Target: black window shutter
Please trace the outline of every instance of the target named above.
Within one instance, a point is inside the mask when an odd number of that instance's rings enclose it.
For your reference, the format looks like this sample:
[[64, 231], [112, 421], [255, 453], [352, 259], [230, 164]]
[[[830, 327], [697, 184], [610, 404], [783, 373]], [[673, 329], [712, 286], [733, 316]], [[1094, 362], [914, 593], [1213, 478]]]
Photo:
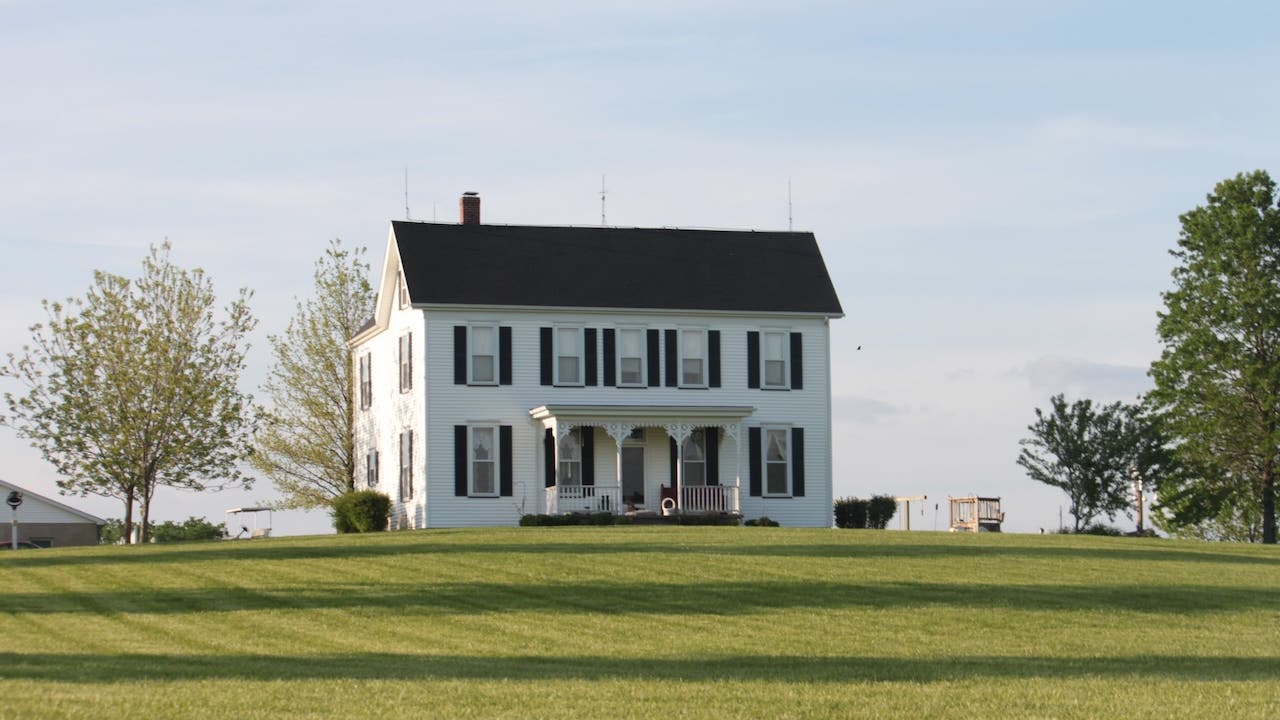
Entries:
[[467, 326], [454, 326], [454, 384], [466, 385], [468, 378]]
[[554, 435], [552, 429], [546, 428], [544, 434], [544, 487], [553, 487], [556, 483], [556, 471], [555, 444]]
[[513, 383], [512, 356], [512, 328], [504, 326], [499, 328], [499, 381], [501, 385], [510, 385]]
[[594, 328], [585, 328], [584, 333], [585, 385], [589, 386], [593, 386], [597, 385], [597, 330]]
[[660, 385], [660, 354], [659, 331], [656, 329], [649, 329], [646, 334], [647, 344], [647, 364], [648, 386], [652, 387], [656, 387]]
[[707, 427], [705, 431], [706, 482], [707, 485], [719, 485], [719, 427]]
[[611, 328], [605, 328], [603, 332], [603, 379], [602, 384], [605, 386], [616, 386], [616, 331]]
[[798, 332], [792, 332], [790, 335], [790, 362], [791, 384], [792, 389], [803, 389], [802, 346], [802, 334]]
[[721, 387], [720, 348], [720, 331], [716, 330], [712, 330], [708, 332], [708, 341], [709, 387], [716, 388]]
[[748, 428], [749, 442], [749, 496], [758, 497], [762, 495], [762, 468], [761, 429], [757, 427]]
[[594, 485], [594, 441], [595, 429], [592, 427], [580, 427], [581, 441], [581, 476], [583, 485]]
[[469, 464], [468, 449], [467, 425], [455, 425], [455, 496], [466, 496], [468, 492], [468, 468]]
[[669, 438], [669, 450], [670, 454], [669, 463], [669, 468], [670, 486], [674, 489], [676, 485], [678, 458], [679, 459], [677, 443], [674, 438]]
[[795, 427], [792, 430], [791, 446], [790, 450], [792, 454], [792, 497], [803, 497], [805, 493], [804, 460], [804, 435], [803, 428]]
[[677, 331], [673, 329], [664, 330], [665, 350], [665, 364], [666, 378], [665, 385], [669, 387], [678, 387], [677, 339]]
[[553, 385], [552, 361], [553, 343], [552, 327], [542, 327], [540, 330], [540, 367], [541, 385]]
[[748, 331], [747, 336], [747, 375], [749, 388], [760, 388], [760, 333], [756, 331]]
[[500, 472], [499, 495], [504, 496], [513, 496], [513, 444], [512, 425], [503, 425], [499, 427], [500, 434]]

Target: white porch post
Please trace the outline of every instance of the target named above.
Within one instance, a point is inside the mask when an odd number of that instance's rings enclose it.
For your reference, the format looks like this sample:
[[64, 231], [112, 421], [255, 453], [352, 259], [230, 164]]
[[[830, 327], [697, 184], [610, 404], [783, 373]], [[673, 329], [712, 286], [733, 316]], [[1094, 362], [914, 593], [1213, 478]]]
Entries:
[[740, 422], [731, 424], [727, 423], [720, 426], [725, 436], [733, 439], [735, 446], [735, 468], [734, 475], [732, 507], [733, 512], [740, 512], [740, 490], [742, 450], [741, 443], [742, 426]]
[[687, 423], [671, 423], [663, 426], [668, 435], [676, 441], [677, 451], [676, 473], [672, 480], [676, 498], [676, 507], [678, 512], [683, 512], [683, 443], [695, 429], [694, 425]]
[[562, 422], [557, 418], [554, 422], [554, 454], [555, 460], [553, 466], [553, 470], [554, 486], [557, 499], [557, 514], [561, 513], [561, 486], [559, 480], [559, 461], [560, 451], [559, 446], [563, 440], [573, 430], [573, 424]]
[[603, 426], [607, 433], [615, 440], [616, 448], [616, 473], [615, 508], [623, 508], [624, 499], [622, 485], [622, 458], [621, 453], [624, 441], [634, 429], [634, 425], [614, 423], [608, 423]]

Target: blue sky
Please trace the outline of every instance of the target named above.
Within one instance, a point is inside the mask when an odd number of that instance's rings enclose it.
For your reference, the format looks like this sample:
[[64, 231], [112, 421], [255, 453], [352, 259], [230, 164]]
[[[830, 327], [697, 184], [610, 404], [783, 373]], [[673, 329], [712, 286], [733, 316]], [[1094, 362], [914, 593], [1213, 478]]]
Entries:
[[[148, 244], [170, 238], [178, 262], [206, 267], [224, 295], [248, 285], [260, 323], [246, 383], [256, 384], [269, 362], [264, 336], [283, 329], [296, 297], [308, 293], [312, 263], [332, 236], [381, 252], [389, 219], [404, 217], [404, 167], [414, 218], [453, 220], [460, 191], [481, 191], [487, 221], [532, 224], [598, 223], [600, 175], [607, 174], [609, 224], [778, 229], [787, 226], [787, 182], [792, 181], [795, 227], [816, 232], [848, 316], [834, 324], [837, 494], [1001, 495], [1013, 531], [1056, 526], [1061, 494], [1028, 481], [1016, 466], [1017, 440], [1052, 393], [1126, 400], [1146, 388], [1145, 367], [1160, 351], [1153, 331], [1181, 213], [1198, 204], [1217, 181], [1246, 169], [1280, 167], [1277, 7], [1274, 3], [932, 2], [300, 3], [0, 2], [0, 352], [16, 351], [39, 316], [39, 299], [81, 294], [96, 268], [134, 275]], [[0, 429], [0, 477], [51, 493], [53, 472], [8, 429]], [[161, 496], [155, 509], [160, 518], [219, 517], [223, 508], [271, 498], [264, 485], [247, 494]], [[284, 531], [324, 531], [321, 516], [283, 515], [275, 523]], [[98, 515], [119, 515], [114, 502], [75, 502]], [[912, 525], [932, 527], [932, 507]]]

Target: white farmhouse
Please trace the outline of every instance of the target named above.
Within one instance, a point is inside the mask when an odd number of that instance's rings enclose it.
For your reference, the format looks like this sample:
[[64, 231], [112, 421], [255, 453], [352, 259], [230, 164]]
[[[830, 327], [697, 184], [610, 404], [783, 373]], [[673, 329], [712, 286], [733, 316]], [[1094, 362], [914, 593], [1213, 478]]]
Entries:
[[351, 341], [357, 380], [354, 426], [357, 458], [356, 487], [380, 489], [393, 499], [392, 528], [513, 525], [523, 513], [648, 510], [739, 512], [747, 518], [767, 515], [790, 527], [832, 525], [830, 320], [843, 314], [813, 233], [693, 230], [669, 228], [552, 227], [481, 224], [479, 196], [469, 192], [461, 198], [461, 224], [392, 222], [373, 321]]

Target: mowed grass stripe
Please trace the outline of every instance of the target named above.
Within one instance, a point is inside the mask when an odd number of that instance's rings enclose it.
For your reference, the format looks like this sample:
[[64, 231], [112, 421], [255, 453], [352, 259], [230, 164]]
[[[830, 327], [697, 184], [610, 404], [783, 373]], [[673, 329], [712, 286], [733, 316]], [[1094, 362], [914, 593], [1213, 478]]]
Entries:
[[167, 547], [66, 549], [0, 555], [0, 572], [13, 581], [0, 592], [0, 676], [18, 699], [13, 711], [47, 717], [151, 712], [228, 718], [245, 709], [243, 694], [253, 695], [257, 709], [291, 716], [598, 717], [877, 716], [897, 708], [908, 714], [975, 712], [998, 716], [1139, 716], [1173, 698], [1190, 698], [1174, 714], [1266, 714], [1279, 696], [1280, 558], [1274, 549], [1127, 539], [731, 528], [632, 528], [618, 527], [427, 531], [363, 537], [322, 537]]

